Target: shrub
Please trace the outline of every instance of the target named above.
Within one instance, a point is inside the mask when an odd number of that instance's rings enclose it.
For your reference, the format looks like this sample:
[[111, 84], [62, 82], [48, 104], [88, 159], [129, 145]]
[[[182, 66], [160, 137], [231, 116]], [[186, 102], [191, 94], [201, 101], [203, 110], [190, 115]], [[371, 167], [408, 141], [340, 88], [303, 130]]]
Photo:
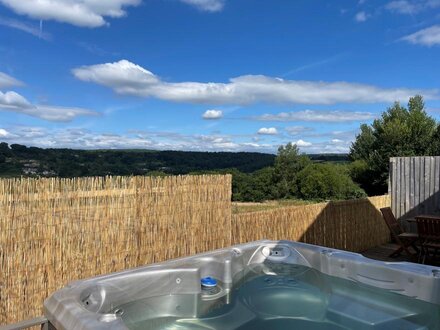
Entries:
[[308, 166], [298, 173], [298, 184], [300, 197], [304, 199], [331, 200], [361, 198], [366, 196], [365, 192], [357, 185], [352, 180], [348, 174], [345, 167], [331, 164], [313, 164]]

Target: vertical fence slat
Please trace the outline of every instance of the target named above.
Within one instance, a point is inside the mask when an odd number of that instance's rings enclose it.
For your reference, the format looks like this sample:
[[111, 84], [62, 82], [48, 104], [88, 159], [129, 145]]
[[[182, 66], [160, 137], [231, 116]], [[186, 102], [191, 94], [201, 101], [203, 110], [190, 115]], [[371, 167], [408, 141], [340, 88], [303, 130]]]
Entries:
[[430, 157], [424, 157], [425, 164], [424, 169], [424, 189], [423, 204], [424, 208], [423, 212], [425, 213], [429, 213], [429, 201], [430, 191], [429, 187], [430, 181], [429, 183], [430, 165]]
[[433, 157], [429, 157], [430, 159], [430, 166], [429, 185], [430, 189], [429, 200], [429, 212], [431, 213], [435, 212], [435, 158]]
[[[407, 211], [410, 216], [412, 216], [413, 212], [412, 211], [414, 207], [415, 204], [416, 206], [415, 199], [415, 160], [414, 158], [410, 158], [410, 170], [409, 174], [410, 188], [409, 186], [410, 194], [410, 203], [409, 208]], [[392, 192], [390, 194], [392, 197]]]
[[405, 171], [404, 160], [402, 157], [400, 160], [399, 158], [400, 168], [400, 180], [399, 184], [401, 189], [400, 190], [400, 214], [405, 214], [405, 189], [402, 189], [402, 187], [405, 187]]
[[414, 159], [417, 161], [415, 162], [416, 166], [415, 180], [416, 188], [416, 197], [414, 209], [415, 208], [419, 206], [421, 201], [422, 201], [421, 194], [421, 190], [423, 190], [423, 183], [421, 186], [421, 180], [423, 177], [423, 170], [422, 170], [424, 165], [423, 162], [423, 158], [419, 158], [421, 159]]
[[410, 207], [410, 160], [409, 158], [405, 158], [404, 160], [405, 176], [405, 187], [404, 191], [405, 195], [405, 204], [404, 208], [403, 213], [404, 214], [408, 213], [411, 208]]
[[397, 184], [396, 182], [398, 178], [397, 177], [397, 159], [392, 157], [390, 161], [391, 165], [390, 173], [391, 177], [391, 191], [394, 192], [395, 197], [391, 199], [391, 205], [393, 212], [397, 216], [398, 211], [397, 206], [397, 194], [396, 190]]

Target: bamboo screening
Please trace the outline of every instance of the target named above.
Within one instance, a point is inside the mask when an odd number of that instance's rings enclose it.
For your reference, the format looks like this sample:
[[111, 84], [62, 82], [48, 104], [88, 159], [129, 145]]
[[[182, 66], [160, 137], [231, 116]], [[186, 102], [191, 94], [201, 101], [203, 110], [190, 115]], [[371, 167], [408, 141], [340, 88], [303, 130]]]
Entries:
[[333, 202], [287, 207], [264, 211], [234, 214], [232, 219], [233, 229], [233, 244], [264, 239], [278, 240], [283, 239], [298, 241], [356, 252], [360, 252], [372, 247], [389, 242], [389, 231], [383, 220], [379, 209], [390, 205], [390, 197], [386, 195], [364, 199]]
[[0, 179], [0, 324], [6, 324], [41, 315], [43, 302], [46, 297], [70, 281], [214, 249], [230, 245], [231, 209], [231, 176], [184, 176], [157, 178], [149, 177], [117, 177], [62, 179]]

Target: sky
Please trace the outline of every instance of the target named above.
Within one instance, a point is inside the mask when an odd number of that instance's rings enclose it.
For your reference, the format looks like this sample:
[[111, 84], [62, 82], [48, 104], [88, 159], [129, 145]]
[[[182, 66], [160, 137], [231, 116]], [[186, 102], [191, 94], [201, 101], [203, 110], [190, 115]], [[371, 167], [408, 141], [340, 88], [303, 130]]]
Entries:
[[49, 148], [108, 149], [160, 149], [166, 150], [275, 152], [280, 145], [293, 141], [304, 153], [346, 153], [363, 122], [369, 124], [396, 101], [406, 104], [412, 95], [424, 95], [428, 114], [440, 120], [440, 0], [312, 0], [0, 0], [0, 141]]

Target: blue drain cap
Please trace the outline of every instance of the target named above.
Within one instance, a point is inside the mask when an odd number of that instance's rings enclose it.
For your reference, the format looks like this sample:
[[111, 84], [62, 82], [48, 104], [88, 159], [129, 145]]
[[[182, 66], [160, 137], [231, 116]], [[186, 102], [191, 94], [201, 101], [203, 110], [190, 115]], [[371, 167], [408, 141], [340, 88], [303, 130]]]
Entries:
[[216, 287], [217, 285], [217, 280], [213, 278], [208, 276], [201, 279], [201, 285], [204, 287]]

